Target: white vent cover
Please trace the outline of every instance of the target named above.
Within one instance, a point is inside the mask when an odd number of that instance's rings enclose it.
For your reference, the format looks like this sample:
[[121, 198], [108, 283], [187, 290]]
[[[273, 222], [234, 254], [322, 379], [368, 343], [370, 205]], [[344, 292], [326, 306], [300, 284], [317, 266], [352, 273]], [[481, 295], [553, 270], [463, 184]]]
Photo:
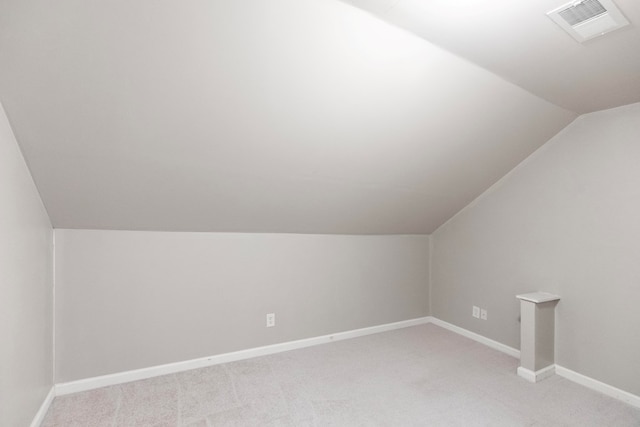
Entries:
[[583, 0], [566, 4], [552, 11], [547, 13], [549, 17], [578, 41], [581, 42], [597, 37], [614, 30], [629, 25], [629, 22], [615, 5], [612, 0]]

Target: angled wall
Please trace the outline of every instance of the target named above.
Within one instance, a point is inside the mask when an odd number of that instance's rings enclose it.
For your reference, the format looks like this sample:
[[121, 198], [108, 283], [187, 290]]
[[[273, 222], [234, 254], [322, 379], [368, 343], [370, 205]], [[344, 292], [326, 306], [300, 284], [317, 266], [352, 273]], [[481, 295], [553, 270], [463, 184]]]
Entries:
[[0, 63], [12, 65], [0, 68], [0, 92], [55, 228], [171, 231], [354, 234], [424, 234], [435, 229], [573, 120], [576, 116], [428, 42], [335, 0], [252, 0], [224, 1], [116, 0], [93, 2], [34, 0], [3, 0], [0, 4]]
[[[538, 290], [556, 293], [562, 297], [556, 312], [556, 362], [562, 366], [640, 396], [640, 342], [638, 338], [640, 285], [640, 103], [581, 116], [473, 203], [436, 231], [433, 236], [431, 308], [434, 316], [514, 347], [519, 347], [519, 306], [515, 294]], [[472, 305], [488, 308], [488, 321], [481, 321], [471, 317]]]
[[4, 111], [0, 104], [0, 426], [26, 426], [30, 424], [53, 385], [53, 341], [52, 228], [28, 169], [19, 149]]

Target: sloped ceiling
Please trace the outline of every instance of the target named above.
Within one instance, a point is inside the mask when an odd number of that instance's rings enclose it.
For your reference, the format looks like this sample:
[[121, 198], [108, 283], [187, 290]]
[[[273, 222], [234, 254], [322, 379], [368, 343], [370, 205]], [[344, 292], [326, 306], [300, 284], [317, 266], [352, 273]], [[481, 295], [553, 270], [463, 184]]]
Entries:
[[486, 1], [466, 0], [344, 0], [385, 20], [420, 36], [489, 70], [550, 102], [575, 112], [584, 113], [640, 102], [640, 3], [636, 0], [613, 0], [632, 25], [580, 44], [546, 16], [547, 12], [572, 2], [569, 0], [492, 0]]
[[4, 0], [0, 5], [0, 97], [55, 228], [376, 234], [393, 233], [430, 233], [575, 118], [577, 114], [552, 104], [447, 51], [336, 0], [192, 0], [184, 2], [161, 0], [45, 0]]

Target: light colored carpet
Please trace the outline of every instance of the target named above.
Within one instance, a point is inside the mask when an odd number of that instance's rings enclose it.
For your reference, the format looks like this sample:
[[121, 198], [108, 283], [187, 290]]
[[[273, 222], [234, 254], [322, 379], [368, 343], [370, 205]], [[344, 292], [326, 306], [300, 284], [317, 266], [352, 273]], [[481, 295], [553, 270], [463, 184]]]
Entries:
[[131, 383], [56, 398], [44, 422], [44, 427], [143, 426], [198, 426], [547, 426], [640, 426], [640, 410], [556, 376], [533, 385], [516, 376], [518, 360], [436, 326], [429, 324], [348, 340]]

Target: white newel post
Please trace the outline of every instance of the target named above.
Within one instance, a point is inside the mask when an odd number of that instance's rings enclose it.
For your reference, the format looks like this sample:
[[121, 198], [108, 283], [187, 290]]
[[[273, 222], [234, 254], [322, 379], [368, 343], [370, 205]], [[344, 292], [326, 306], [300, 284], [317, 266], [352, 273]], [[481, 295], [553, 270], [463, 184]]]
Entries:
[[520, 365], [517, 371], [518, 375], [534, 383], [555, 374], [554, 346], [555, 336], [555, 307], [560, 299], [558, 295], [542, 292], [535, 292], [515, 296], [521, 301], [521, 348]]

